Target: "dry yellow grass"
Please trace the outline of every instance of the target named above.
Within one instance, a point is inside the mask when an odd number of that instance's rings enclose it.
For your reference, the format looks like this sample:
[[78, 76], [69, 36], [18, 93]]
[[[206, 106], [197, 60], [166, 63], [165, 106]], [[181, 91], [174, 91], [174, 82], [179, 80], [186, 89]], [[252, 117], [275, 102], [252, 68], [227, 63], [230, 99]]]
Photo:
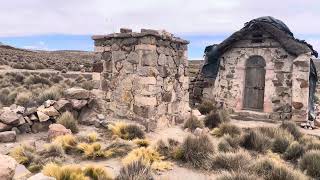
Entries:
[[54, 139], [53, 143], [55, 143], [62, 146], [64, 150], [69, 150], [73, 148], [77, 145], [77, 140], [75, 136], [69, 134], [67, 135], [59, 136]]
[[152, 167], [152, 169], [157, 170], [162, 170], [160, 171], [172, 169], [172, 164], [171, 162], [163, 161], [164, 157], [160, 155], [157, 151], [150, 147], [146, 148], [145, 147], [141, 147], [131, 151], [124, 159], [123, 157], [122, 163], [125, 165], [127, 165], [135, 161], [141, 160], [145, 165], [148, 165]]
[[92, 132], [88, 134], [87, 135], [88, 141], [91, 143], [98, 141], [98, 134], [96, 132]]

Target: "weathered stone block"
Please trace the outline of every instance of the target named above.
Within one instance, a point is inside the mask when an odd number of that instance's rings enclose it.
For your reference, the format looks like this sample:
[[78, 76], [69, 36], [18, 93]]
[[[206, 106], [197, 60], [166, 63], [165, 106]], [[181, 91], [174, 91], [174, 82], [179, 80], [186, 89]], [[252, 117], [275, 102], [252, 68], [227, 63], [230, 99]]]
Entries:
[[138, 95], [134, 97], [135, 103], [136, 105], [141, 106], [156, 106], [157, 104], [157, 102], [156, 97], [152, 97], [138, 96]]

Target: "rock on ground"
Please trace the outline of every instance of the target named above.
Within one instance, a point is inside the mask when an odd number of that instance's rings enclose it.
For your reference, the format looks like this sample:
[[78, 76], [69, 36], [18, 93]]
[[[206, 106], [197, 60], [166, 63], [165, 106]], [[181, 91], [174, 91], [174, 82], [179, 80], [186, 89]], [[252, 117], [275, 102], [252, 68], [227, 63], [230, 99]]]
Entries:
[[16, 132], [14, 131], [4, 131], [6, 132], [1, 132], [0, 135], [0, 142], [4, 143], [11, 142], [15, 142], [16, 140]]
[[78, 100], [85, 99], [89, 99], [90, 97], [90, 92], [87, 90], [80, 88], [69, 88], [71, 89], [67, 89], [65, 92], [66, 97], [67, 97], [71, 99], [80, 99]]
[[47, 176], [43, 175], [45, 174], [39, 173], [27, 179], [28, 180], [56, 180], [56, 178]]
[[25, 180], [33, 174], [23, 165], [19, 164], [18, 164], [15, 170], [15, 171], [14, 175], [13, 180]]
[[10, 110], [4, 110], [4, 111], [0, 116], [0, 121], [6, 124], [10, 125], [14, 125], [19, 124], [19, 116], [14, 112]]
[[12, 157], [5, 155], [1, 155], [0, 153], [0, 179], [3, 180], [9, 180], [13, 178], [17, 164], [17, 163]]
[[52, 139], [58, 136], [68, 134], [72, 134], [71, 130], [70, 129], [66, 129], [63, 125], [59, 124], [52, 124], [49, 126], [48, 137], [50, 139]]

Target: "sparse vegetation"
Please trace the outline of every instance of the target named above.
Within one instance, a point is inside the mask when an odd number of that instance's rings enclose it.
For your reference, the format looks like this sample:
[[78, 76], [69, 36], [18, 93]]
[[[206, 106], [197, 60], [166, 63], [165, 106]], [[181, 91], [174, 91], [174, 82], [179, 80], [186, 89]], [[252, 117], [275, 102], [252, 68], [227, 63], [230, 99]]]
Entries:
[[77, 149], [82, 153], [83, 153], [85, 159], [93, 159], [106, 158], [108, 156], [101, 148], [101, 144], [96, 142], [91, 144], [85, 143], [80, 143], [77, 145]]
[[218, 150], [222, 152], [234, 152], [238, 150], [239, 148], [240, 141], [240, 137], [232, 137], [229, 135], [225, 135], [220, 141], [218, 145]]
[[211, 160], [214, 154], [214, 147], [208, 136], [202, 136], [198, 137], [188, 136], [184, 141], [181, 146], [182, 150], [182, 155], [183, 153], [182, 159], [187, 162], [194, 166], [196, 168], [200, 168], [209, 169], [211, 165]]
[[198, 104], [198, 109], [200, 113], [205, 115], [206, 114], [210, 113], [211, 111], [216, 109], [214, 105], [213, 106], [213, 102], [205, 101], [203, 101], [199, 106]]
[[306, 171], [307, 174], [316, 179], [320, 177], [320, 151], [318, 150], [312, 150], [310, 151], [309, 151], [304, 154], [299, 162], [299, 167], [300, 165], [301, 170]]
[[212, 160], [211, 165], [212, 163], [212, 168], [216, 170], [217, 170], [238, 171], [242, 169], [246, 169], [246, 168], [249, 164], [251, 160], [251, 157], [249, 153], [245, 151], [237, 151], [239, 152], [234, 152], [220, 153], [216, 154]]
[[269, 148], [270, 150], [271, 144], [272, 142], [270, 138], [267, 137], [263, 134], [256, 130], [248, 130], [250, 131], [246, 133], [242, 136], [241, 145], [241, 146], [249, 150], [254, 150], [260, 152], [266, 152]]
[[15, 159], [19, 164], [23, 164], [23, 165], [27, 166], [32, 163], [32, 162], [36, 157], [34, 156], [36, 156], [35, 152], [35, 148], [27, 145], [21, 145], [23, 146], [18, 146], [14, 148], [11, 150], [9, 155]]
[[121, 157], [127, 155], [133, 148], [132, 144], [126, 141], [121, 141], [117, 140], [113, 142], [105, 149], [105, 155], [110, 158], [117, 157]]
[[205, 117], [204, 122], [205, 126], [211, 129], [214, 128], [218, 127], [221, 123], [226, 123], [230, 121], [229, 116], [226, 110], [220, 109], [218, 110], [214, 110], [212, 111]]
[[141, 160], [136, 160], [138, 161], [134, 161], [127, 165], [121, 168], [120, 171], [119, 175], [114, 179], [118, 180], [149, 180], [153, 179], [153, 177], [150, 166], [145, 165]]
[[151, 166], [152, 169], [157, 170], [164, 171], [162, 170], [167, 170], [172, 168], [172, 164], [170, 162], [164, 161], [163, 162], [164, 157], [160, 155], [161, 154], [154, 149], [150, 147], [146, 148], [145, 147], [141, 147], [131, 151], [122, 161], [124, 165], [127, 165], [135, 161], [141, 160], [145, 165]]
[[286, 130], [294, 136], [295, 140], [299, 140], [302, 136], [302, 134], [299, 129], [299, 128], [294, 122], [288, 121], [284, 121], [280, 126], [280, 128], [282, 128]]
[[298, 159], [304, 154], [305, 150], [303, 146], [304, 145], [302, 145], [295, 141], [296, 142], [291, 143], [289, 147], [288, 147], [283, 155], [284, 159], [288, 160], [292, 160], [296, 161]]
[[197, 128], [202, 128], [204, 127], [203, 122], [199, 120], [196, 116], [191, 116], [184, 124], [184, 128], [188, 128], [192, 131], [196, 129]]
[[62, 97], [62, 89], [61, 87], [53, 86], [48, 89], [47, 89], [40, 93], [38, 99], [38, 103], [41, 104], [46, 101], [49, 100], [57, 100]]
[[224, 135], [229, 135], [233, 137], [239, 136], [241, 133], [241, 129], [235, 125], [228, 123], [223, 123], [219, 125], [218, 128], [214, 128], [211, 132], [211, 134], [215, 136], [220, 137]]
[[32, 99], [32, 93], [30, 92], [22, 92], [18, 93], [15, 99], [15, 104], [20, 105], [26, 107], [28, 104]]
[[138, 125], [134, 124], [127, 124], [122, 122], [118, 122], [113, 125], [109, 125], [108, 128], [109, 129], [113, 132], [112, 133], [120, 138], [127, 140], [132, 140], [137, 138], [142, 139], [144, 138], [145, 134], [144, 132]]
[[67, 153], [70, 150], [74, 149], [78, 142], [77, 141], [76, 137], [72, 136], [74, 135], [67, 135], [59, 136], [54, 139], [53, 143], [55, 143], [60, 146], [62, 146], [62, 147]]
[[73, 114], [68, 111], [67, 111], [62, 114], [61, 115], [57, 120], [57, 124], [58, 123], [66, 127], [66, 128], [71, 130], [73, 134], [78, 132], [78, 125], [77, 121], [74, 117]]

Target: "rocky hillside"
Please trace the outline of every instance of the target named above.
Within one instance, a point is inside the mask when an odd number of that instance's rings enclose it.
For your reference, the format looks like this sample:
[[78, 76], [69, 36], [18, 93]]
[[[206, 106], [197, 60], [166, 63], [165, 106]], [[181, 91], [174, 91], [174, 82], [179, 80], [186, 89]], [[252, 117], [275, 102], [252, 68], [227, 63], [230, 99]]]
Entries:
[[92, 52], [80, 51], [34, 51], [23, 49], [21, 49], [5, 45], [0, 45], [0, 65], [8, 65], [16, 69], [28, 69], [32, 70], [39, 69], [49, 69], [62, 70], [64, 69], [70, 71], [79, 71], [83, 69], [88, 72], [92, 70], [92, 62], [98, 58], [96, 54]]

